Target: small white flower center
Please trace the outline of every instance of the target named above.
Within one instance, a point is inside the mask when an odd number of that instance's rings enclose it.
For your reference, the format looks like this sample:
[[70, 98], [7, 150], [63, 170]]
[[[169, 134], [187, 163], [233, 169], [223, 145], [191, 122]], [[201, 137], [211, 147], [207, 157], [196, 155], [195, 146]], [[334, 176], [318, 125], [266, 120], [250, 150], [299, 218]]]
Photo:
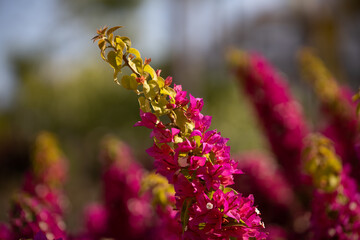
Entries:
[[336, 234], [336, 230], [333, 228], [332, 228], [328, 230], [328, 234], [331, 238], [332, 237]]
[[48, 229], [48, 224], [42, 221], [40, 221], [39, 224], [40, 229], [43, 231], [47, 231]]
[[187, 163], [187, 159], [189, 158], [185, 157], [179, 157], [178, 159], [178, 163], [180, 167], [186, 167], [190, 164]]
[[256, 208], [255, 207], [255, 211], [258, 216], [260, 213], [260, 211]]
[[213, 204], [209, 202], [209, 203], [206, 204], [206, 208], [209, 210], [213, 209]]
[[265, 226], [264, 222], [260, 222], [260, 224], [264, 229], [265, 227]]
[[351, 202], [349, 206], [350, 210], [353, 211], [356, 209], [357, 205], [355, 202]]
[[56, 237], [51, 233], [46, 233], [46, 238], [49, 239], [53, 239]]

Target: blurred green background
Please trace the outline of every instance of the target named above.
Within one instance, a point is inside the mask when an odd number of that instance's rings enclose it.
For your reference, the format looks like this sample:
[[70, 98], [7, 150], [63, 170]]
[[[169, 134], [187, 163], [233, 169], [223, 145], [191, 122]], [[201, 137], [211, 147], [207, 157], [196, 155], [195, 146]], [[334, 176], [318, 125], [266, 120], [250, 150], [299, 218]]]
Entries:
[[302, 82], [295, 58], [297, 50], [303, 46], [313, 46], [340, 82], [348, 84], [355, 90], [360, 86], [360, 5], [358, 0], [296, 0], [292, 1], [280, 0], [185, 0], [181, 1], [171, 0], [90, 0], [86, 1], [56, 0], [16, 0], [1, 0], [0, 5], [0, 92], [0, 221], [6, 221], [11, 196], [21, 184], [23, 175], [28, 168], [33, 141], [37, 133], [42, 130], [53, 131], [58, 137], [62, 148], [69, 160], [69, 179], [66, 185], [69, 201], [67, 221], [70, 231], [77, 231], [81, 226], [81, 215], [84, 204], [99, 198], [101, 169], [98, 157], [100, 139], [107, 134], [113, 134], [125, 141], [131, 146], [135, 155], [148, 169], [152, 169], [152, 161], [143, 151], [151, 145], [148, 129], [131, 127], [139, 118], [136, 96], [112, 83], [112, 71], [100, 58], [98, 48], [91, 40], [99, 27], [121, 25], [126, 26], [117, 33], [131, 37], [134, 48], [139, 49], [143, 57], [152, 58], [152, 67], [162, 69], [162, 76], [172, 75], [176, 84], [182, 84], [185, 90], [197, 97], [203, 97], [205, 102], [204, 113], [213, 116], [213, 127], [221, 131], [223, 136], [230, 138], [229, 144], [234, 154], [250, 150], [269, 151], [267, 146], [249, 104], [228, 68], [225, 59], [226, 50], [231, 46], [262, 53], [285, 75], [295, 95], [303, 105], [310, 124], [317, 126], [317, 111], [315, 98], [308, 87]]

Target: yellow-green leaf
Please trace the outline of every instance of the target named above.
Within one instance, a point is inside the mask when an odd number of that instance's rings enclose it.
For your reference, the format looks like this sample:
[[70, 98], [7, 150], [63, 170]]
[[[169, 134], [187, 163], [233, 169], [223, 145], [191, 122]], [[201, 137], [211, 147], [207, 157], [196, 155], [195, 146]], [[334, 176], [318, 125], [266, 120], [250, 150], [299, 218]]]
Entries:
[[248, 227], [246, 223], [241, 219], [240, 218], [239, 222], [228, 223], [223, 225], [225, 227], [233, 227], [237, 226], [242, 227]]
[[158, 84], [160, 89], [164, 88], [165, 84], [165, 82], [163, 78], [162, 77], [158, 77], [157, 82]]
[[152, 79], [156, 80], [157, 78], [157, 76], [155, 71], [148, 63], [146, 66], [145, 64], [144, 71], [150, 74]]
[[114, 80], [117, 84], [121, 84], [118, 82], [117, 76], [120, 71], [121, 73], [121, 68], [117, 68], [119, 69], [114, 69], [114, 73], [113, 76]]
[[175, 135], [174, 138], [174, 143], [180, 143], [184, 141], [182, 138], [177, 135]]
[[156, 115], [161, 116], [167, 114], [169, 111], [166, 106], [168, 103], [166, 96], [161, 96], [158, 101], [153, 101], [151, 104], [154, 110]]
[[197, 146], [199, 147], [201, 145], [201, 141], [202, 137], [197, 135], [196, 134], [193, 138], [195, 141]]
[[122, 64], [122, 59], [123, 61], [122, 57], [118, 56], [115, 57], [117, 58], [115, 58], [117, 66], [121, 66]]
[[140, 96], [138, 100], [140, 107], [140, 109], [144, 112], [150, 112], [151, 110], [149, 100], [145, 99], [145, 97], [144, 96]]
[[113, 34], [109, 34], [108, 39], [110, 42], [111, 43], [113, 44], [114, 36]]
[[129, 48], [128, 51], [129, 53], [135, 55], [136, 58], [141, 58], [140, 52], [136, 49], [134, 48]]
[[138, 84], [135, 77], [134, 76], [124, 75], [121, 80], [121, 85], [125, 88], [129, 90], [136, 90], [138, 85]]
[[143, 84], [144, 93], [146, 98], [153, 100], [157, 95], [159, 92], [160, 91], [158, 86], [156, 82], [157, 81], [152, 80], [148, 82]]
[[102, 39], [98, 41], [98, 46], [102, 52], [103, 51], [104, 51], [106, 47], [106, 43], [104, 39]]
[[127, 37], [123, 36], [125, 37], [120, 37], [122, 41], [126, 44], [127, 49], [130, 49], [131, 47], [131, 40]]
[[161, 94], [165, 94], [171, 97], [170, 101], [173, 105], [175, 103], [175, 99], [176, 93], [174, 89], [169, 87], [165, 87], [161, 89]]
[[184, 200], [182, 208], [180, 214], [180, 219], [182, 224], [183, 232], [184, 232], [187, 226], [189, 219], [189, 211], [190, 207], [192, 204], [192, 199], [190, 198], [188, 198]]
[[178, 108], [174, 110], [175, 116], [175, 123], [180, 129], [183, 133], [186, 133], [192, 131], [193, 127], [194, 129], [194, 124], [190, 121], [188, 120], [183, 111], [183, 110]]
[[126, 48], [126, 44], [122, 41], [121, 37], [117, 36], [115, 38], [116, 50], [119, 51], [124, 52], [122, 51]]
[[124, 27], [122, 26], [116, 26], [114, 27], [113, 27], [107, 30], [106, 34], [108, 35], [111, 34], [118, 29]]
[[143, 70], [143, 63], [142, 59], [137, 57], [138, 58], [136, 58], [131, 61], [135, 64], [137, 72], [141, 75], [143, 75], [144, 71]]
[[107, 56], [107, 60], [110, 65], [115, 69], [118, 69], [118, 66], [116, 62], [116, 58], [117, 54], [113, 51], [110, 51]]
[[128, 58], [128, 63], [131, 69], [137, 73], [140, 74], [138, 70], [136, 65], [133, 60], [129, 59]]

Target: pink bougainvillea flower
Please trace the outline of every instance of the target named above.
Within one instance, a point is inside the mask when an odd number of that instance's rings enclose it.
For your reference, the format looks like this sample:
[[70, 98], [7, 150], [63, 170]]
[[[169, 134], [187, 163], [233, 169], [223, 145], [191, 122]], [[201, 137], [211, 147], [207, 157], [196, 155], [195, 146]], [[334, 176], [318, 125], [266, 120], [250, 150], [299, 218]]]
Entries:
[[182, 91], [182, 87], [183, 86], [174, 84], [174, 89], [176, 93], [175, 99], [175, 103], [177, 107], [179, 107], [187, 105], [189, 103], [189, 99], [186, 98], [187, 93], [186, 91]]
[[147, 112], [143, 112], [140, 108], [140, 114], [141, 120], [134, 124], [134, 126], [143, 126], [150, 129], [154, 129], [157, 125], [158, 124], [158, 120], [156, 116], [152, 113]]
[[[119, 68], [128, 67], [137, 77], [144, 76], [145, 80], [142, 86], [134, 84], [125, 88], [133, 90], [139, 95], [140, 108], [149, 112], [147, 115], [150, 120], [145, 119], [144, 112], [140, 112], [141, 121], [134, 125], [139, 126], [144, 126], [154, 130], [151, 135], [154, 139], [154, 144], [151, 148], [147, 149], [147, 153], [154, 158], [156, 171], [166, 177], [170, 183], [174, 185], [176, 206], [182, 227], [182, 239], [227, 239], [231, 238], [248, 239], [252, 238], [265, 239], [267, 234], [263, 232], [264, 227], [256, 210], [252, 196], [246, 197], [234, 192], [228, 186], [234, 183], [232, 175], [242, 173], [237, 167], [236, 163], [230, 156], [230, 147], [226, 145], [228, 139], [221, 137], [220, 133], [215, 130], [206, 132], [210, 128], [211, 117], [201, 114], [204, 103], [203, 99], [190, 95], [187, 99], [187, 92], [183, 90], [181, 85], [174, 84], [173, 88], [158, 74], [148, 65], [144, 66], [136, 63], [129, 56], [133, 50], [118, 51], [122, 48], [119, 44], [108, 38], [107, 32], [100, 31], [95, 39], [107, 39], [105, 45], [113, 50], [117, 56], [123, 56], [124, 65]], [[117, 82], [116, 74], [120, 71], [115, 69], [115, 81]], [[206, 204], [201, 200], [206, 197]], [[122, 39], [117, 35], [115, 39]], [[181, 130], [174, 132], [174, 128]], [[105, 50], [101, 50], [103, 55]], [[98, 46], [102, 49], [103, 45]]]

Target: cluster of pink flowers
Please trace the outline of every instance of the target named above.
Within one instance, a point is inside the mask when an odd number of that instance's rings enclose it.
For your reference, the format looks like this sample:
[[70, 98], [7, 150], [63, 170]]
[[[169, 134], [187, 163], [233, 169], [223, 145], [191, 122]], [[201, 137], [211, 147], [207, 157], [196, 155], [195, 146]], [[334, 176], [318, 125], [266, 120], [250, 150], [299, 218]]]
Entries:
[[301, 153], [303, 146], [303, 138], [307, 135], [309, 130], [303, 117], [301, 107], [293, 98], [284, 80], [270, 65], [262, 56], [255, 54], [244, 54], [245, 63], [236, 68], [236, 73], [240, 81], [256, 110], [258, 118], [269, 141], [271, 148], [277, 159], [279, 164], [283, 167], [285, 176], [293, 186], [298, 186], [301, 182], [302, 177], [301, 170]]
[[220, 133], [215, 130], [207, 131], [211, 122], [211, 117], [201, 114], [204, 100], [190, 96], [190, 100], [186, 96], [186, 92], [182, 90], [181, 85], [175, 85], [176, 96], [174, 102], [170, 107], [174, 109], [183, 109], [187, 119], [194, 123], [194, 128], [183, 141], [177, 142], [176, 137], [181, 131], [177, 128], [167, 128], [153, 113], [140, 111], [141, 120], [134, 126], [144, 126], [152, 130], [151, 135], [155, 140], [154, 145], [146, 152], [155, 159], [155, 169], [161, 174], [167, 177], [168, 181], [174, 185], [176, 193], [176, 206], [185, 219], [184, 234], [184, 239], [226, 239], [233, 237], [241, 236], [245, 239], [252, 237], [259, 239], [265, 238], [266, 234], [262, 232], [263, 225], [258, 211], [254, 205], [252, 195], [245, 197], [231, 190], [224, 193], [223, 189], [230, 185], [234, 184], [233, 174], [243, 173], [237, 167], [237, 163], [230, 156], [230, 147], [226, 145], [228, 139], [222, 137]]
[[[171, 76], [164, 79], [160, 76], [161, 70], [155, 71], [149, 64], [151, 59], [142, 59], [138, 50], [131, 47], [131, 42], [129, 38], [120, 36], [114, 36], [113, 32], [121, 27], [104, 28], [97, 31], [98, 35], [93, 38], [98, 44], [102, 58], [114, 68], [114, 81], [126, 89], [132, 90], [138, 95], [141, 121], [137, 122], [134, 126], [143, 126], [152, 130], [150, 135], [154, 140], [154, 145], [146, 151], [155, 161], [154, 165], [157, 172], [165, 176], [175, 189], [175, 204], [182, 225], [183, 239], [227, 239], [231, 238], [256, 239], [265, 239], [267, 234], [263, 232], [264, 225], [260, 217], [260, 212], [254, 205], [254, 200], [252, 194], [247, 197], [228, 187], [234, 183], [233, 174], [243, 173], [237, 168], [237, 164], [230, 156], [230, 147], [226, 145], [228, 139], [222, 137], [217, 130], [208, 131], [212, 118], [201, 113], [204, 104], [203, 99], [194, 97], [183, 91], [181, 85], [170, 86], [172, 82]], [[119, 82], [117, 75], [125, 67], [129, 68], [132, 73], [131, 75], [123, 75]]]
[[349, 240], [354, 239], [359, 239], [360, 235], [360, 194], [358, 190], [356, 182], [350, 177], [348, 176], [349, 168], [345, 168], [341, 174], [341, 182], [335, 191], [330, 193], [319, 190], [315, 190], [313, 197], [312, 208], [311, 229], [313, 233], [312, 239], [316, 240], [329, 239]]
[[103, 178], [103, 204], [93, 204], [87, 207], [85, 217], [87, 232], [80, 239], [92, 239], [94, 240], [103, 238], [126, 239], [145, 239], [148, 228], [151, 222], [152, 212], [149, 196], [145, 194], [141, 196], [139, 194], [141, 186], [141, 181], [144, 175], [145, 171], [134, 159], [128, 146], [115, 138], [109, 137], [104, 140], [101, 155], [101, 159], [104, 163]]
[[[294, 101], [282, 79], [260, 55], [241, 53], [237, 56], [236, 73], [257, 111], [258, 117], [269, 140], [273, 152], [287, 177], [284, 185], [276, 180], [282, 174], [276, 174], [277, 177], [265, 177], [272, 174], [269, 166], [265, 167], [267, 162], [259, 159], [258, 164], [255, 158], [240, 163], [239, 167], [247, 174], [248, 182], [240, 182], [237, 187], [243, 192], [253, 192], [258, 199], [266, 199], [265, 203], [260, 201], [264, 218], [269, 224], [269, 237], [273, 239], [289, 236], [282, 228], [272, 228], [273, 223], [279, 224], [289, 231], [294, 239], [358, 239], [360, 235], [359, 226], [360, 213], [358, 209], [359, 195], [356, 182], [348, 176], [358, 176], [359, 159], [356, 155], [356, 143], [358, 132], [358, 120], [355, 114], [355, 105], [351, 100], [351, 94], [347, 89], [338, 87], [337, 83], [325, 73], [324, 66], [313, 55], [306, 55], [305, 68], [306, 76], [313, 79], [315, 91], [319, 97], [326, 116], [329, 120], [329, 126], [324, 132], [334, 143], [336, 151], [344, 162], [346, 171], [342, 169], [341, 162], [332, 150], [332, 142], [320, 136], [320, 145], [311, 142], [310, 147], [316, 151], [315, 155], [307, 148], [305, 148], [304, 139], [309, 133], [308, 129], [301, 113], [300, 105]], [[283, 217], [279, 220], [275, 218], [281, 213], [278, 207], [282, 199], [272, 201], [280, 190], [278, 186], [283, 186], [292, 183], [293, 191], [298, 194], [299, 203], [292, 202], [287, 205], [299, 215], [291, 218]], [[315, 188], [311, 213], [311, 221], [307, 220], [310, 212], [308, 208], [310, 196], [309, 191], [310, 186]], [[267, 218], [267, 209], [275, 210], [277, 214], [269, 214], [270, 218]], [[266, 191], [271, 184], [275, 185], [271, 189], [279, 189], [279, 191]], [[304, 167], [312, 177], [301, 174]]]
[[63, 190], [63, 183], [66, 177], [67, 168], [66, 161], [58, 147], [55, 138], [49, 133], [44, 132], [38, 136], [36, 143], [34, 154], [32, 162], [33, 166], [31, 171], [27, 174], [22, 191], [15, 196], [10, 214], [10, 221], [12, 232], [9, 239], [30, 238], [34, 237], [37, 233], [42, 232], [39, 236], [42, 234], [49, 239], [66, 239], [65, 225], [63, 219], [65, 200]]

